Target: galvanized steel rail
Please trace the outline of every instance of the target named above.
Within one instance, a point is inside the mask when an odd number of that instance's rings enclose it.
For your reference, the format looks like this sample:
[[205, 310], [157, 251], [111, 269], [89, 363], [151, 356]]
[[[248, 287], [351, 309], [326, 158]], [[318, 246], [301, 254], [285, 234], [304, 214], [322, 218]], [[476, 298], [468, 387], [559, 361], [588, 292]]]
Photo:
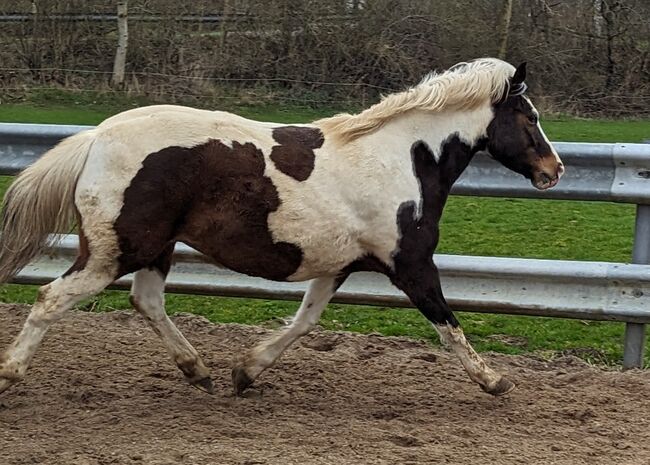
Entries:
[[[554, 143], [568, 170], [560, 185], [549, 191], [537, 191], [525, 180], [484, 155], [477, 155], [451, 192], [458, 195], [497, 196], [554, 199], [611, 201], [638, 204], [632, 265], [612, 263], [437, 255], [447, 300], [457, 310], [619, 321], [626, 322], [624, 368], [642, 366], [646, 323], [650, 323], [650, 267], [642, 265], [650, 264], [650, 144], [610, 144]], [[178, 246], [176, 252], [177, 261], [166, 284], [170, 292], [279, 299], [299, 299], [305, 288], [302, 283], [276, 283], [242, 275], [208, 265], [200, 254], [185, 246]], [[88, 126], [10, 124], [0, 124], [0, 174], [16, 174], [63, 138], [92, 127]], [[359, 273], [350, 278], [337, 294], [335, 301], [350, 303], [398, 306], [412, 306], [381, 274]], [[61, 274], [76, 252], [76, 238], [67, 236], [60, 244], [58, 258], [43, 257], [26, 268], [14, 280], [18, 283], [41, 284]], [[118, 281], [115, 287], [126, 288], [131, 281], [127, 278]]]
[[[611, 263], [448, 255], [436, 254], [435, 259], [440, 272], [446, 299], [454, 309], [490, 313], [500, 313], [642, 323], [650, 323], [650, 266]], [[306, 288], [306, 282], [274, 282], [244, 275], [214, 266], [205, 256], [184, 244], [176, 244], [174, 263], [166, 281], [166, 289], [171, 292], [194, 294], [291, 300], [300, 300]], [[354, 304], [411, 307], [410, 300], [380, 273], [353, 273], [336, 294], [334, 301]], [[12, 282], [22, 284], [40, 284], [47, 283], [64, 273], [76, 258], [78, 249], [78, 238], [74, 235], [58, 235], [57, 256], [43, 256], [26, 267]], [[132, 279], [130, 275], [117, 281], [113, 287], [119, 289], [129, 289]]]

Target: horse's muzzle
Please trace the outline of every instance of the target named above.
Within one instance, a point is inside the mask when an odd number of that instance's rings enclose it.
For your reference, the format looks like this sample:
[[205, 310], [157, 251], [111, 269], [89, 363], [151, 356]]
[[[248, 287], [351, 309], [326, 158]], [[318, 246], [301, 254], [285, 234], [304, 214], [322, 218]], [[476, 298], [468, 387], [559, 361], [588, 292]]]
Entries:
[[531, 181], [534, 187], [541, 190], [549, 189], [557, 185], [562, 175], [564, 174], [565, 170], [563, 163], [557, 159], [553, 161], [552, 166], [548, 166], [548, 162], [543, 165], [547, 166], [542, 166], [540, 170], [535, 173]]

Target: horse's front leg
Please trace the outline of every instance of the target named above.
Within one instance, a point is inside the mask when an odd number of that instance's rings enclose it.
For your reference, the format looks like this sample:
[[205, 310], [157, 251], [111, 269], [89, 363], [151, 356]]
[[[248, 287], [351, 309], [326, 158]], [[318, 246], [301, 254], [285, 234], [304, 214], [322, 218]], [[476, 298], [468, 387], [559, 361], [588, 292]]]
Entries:
[[403, 291], [431, 323], [439, 333], [442, 343], [451, 348], [459, 358], [463, 366], [471, 379], [480, 385], [484, 391], [495, 396], [503, 395], [513, 390], [516, 385], [487, 366], [484, 360], [479, 356], [466, 339], [458, 321], [447, 304], [442, 293], [438, 271], [431, 258], [414, 263], [399, 267], [392, 277], [394, 284]]

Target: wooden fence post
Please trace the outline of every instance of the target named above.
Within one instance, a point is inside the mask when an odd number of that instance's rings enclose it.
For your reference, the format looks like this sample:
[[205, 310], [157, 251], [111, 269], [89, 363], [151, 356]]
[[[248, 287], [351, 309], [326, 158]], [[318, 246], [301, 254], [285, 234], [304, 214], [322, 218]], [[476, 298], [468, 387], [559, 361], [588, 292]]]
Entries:
[[128, 42], [128, 1], [118, 1], [117, 6], [118, 36], [118, 44], [116, 52], [113, 70], [112, 82], [115, 87], [119, 87], [123, 86], [125, 74], [125, 66]]

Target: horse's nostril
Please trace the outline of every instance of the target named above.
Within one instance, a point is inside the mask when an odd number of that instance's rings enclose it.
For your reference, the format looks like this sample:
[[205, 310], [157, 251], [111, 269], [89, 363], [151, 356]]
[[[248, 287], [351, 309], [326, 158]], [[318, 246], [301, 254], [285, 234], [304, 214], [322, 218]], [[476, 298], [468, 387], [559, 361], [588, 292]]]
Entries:
[[564, 174], [565, 170], [563, 163], [559, 163], [558, 167], [557, 168], [557, 175], [558, 177]]

